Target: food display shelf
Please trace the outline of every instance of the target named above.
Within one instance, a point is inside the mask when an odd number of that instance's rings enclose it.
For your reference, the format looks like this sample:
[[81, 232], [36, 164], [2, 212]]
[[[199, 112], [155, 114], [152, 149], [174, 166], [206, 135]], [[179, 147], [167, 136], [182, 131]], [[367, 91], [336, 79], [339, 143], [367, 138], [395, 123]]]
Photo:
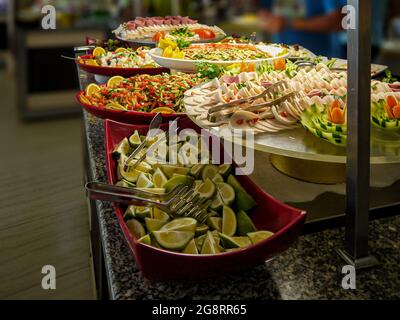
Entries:
[[[282, 156], [321, 162], [342, 164], [346, 163], [346, 148], [336, 146], [314, 136], [308, 132], [303, 128], [299, 128], [292, 130], [288, 130], [277, 133], [263, 133], [254, 136], [254, 149], [265, 152]], [[385, 132], [376, 128], [372, 128], [371, 133], [371, 164], [381, 164], [400, 163], [400, 132]], [[252, 146], [247, 143], [245, 139], [237, 139], [235, 136], [235, 142], [241, 141], [243, 145]], [[220, 135], [220, 130], [217, 126], [210, 130], [217, 135]], [[194, 117], [190, 117], [197, 125], [202, 126], [201, 122]]]

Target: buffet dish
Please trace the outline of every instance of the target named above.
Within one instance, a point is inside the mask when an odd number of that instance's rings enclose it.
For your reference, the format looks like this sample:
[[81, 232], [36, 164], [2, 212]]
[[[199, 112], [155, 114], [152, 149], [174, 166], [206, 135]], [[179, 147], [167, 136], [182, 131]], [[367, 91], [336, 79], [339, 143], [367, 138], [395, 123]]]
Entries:
[[93, 74], [109, 76], [115, 76], [117, 75], [125, 77], [130, 77], [139, 74], [149, 74], [154, 75], [169, 72], [169, 69], [161, 67], [153, 60], [149, 54], [149, 48], [141, 47], [135, 49], [119, 47], [113, 51], [108, 51], [102, 47], [96, 47], [91, 54], [80, 56], [76, 58], [76, 63], [81, 69]]
[[[235, 168], [229, 165], [193, 164], [187, 159], [186, 164], [178, 163], [174, 165], [143, 162], [133, 172], [123, 170], [122, 162], [147, 133], [148, 127], [123, 124], [107, 120], [105, 127], [107, 158], [107, 172], [109, 183], [131, 188], [140, 188], [148, 192], [165, 192], [179, 183], [193, 184], [194, 192], [210, 199], [210, 217], [204, 224], [190, 218], [180, 218], [172, 220], [163, 212], [154, 208], [134, 207], [115, 207], [119, 222], [139, 268], [146, 277], [155, 280], [195, 280], [214, 277], [253, 266], [264, 262], [285, 249], [299, 236], [306, 217], [304, 212], [287, 206], [274, 199], [261, 190], [246, 176], [235, 176]], [[182, 138], [178, 142], [181, 150], [186, 149], [189, 140]], [[192, 129], [188, 136], [193, 137], [193, 131], [199, 132], [199, 128], [192, 123], [185, 128]], [[168, 129], [167, 123], [160, 128]]]
[[[212, 44], [193, 44], [181, 49], [171, 43], [171, 45], [153, 49], [150, 51], [150, 55], [159, 65], [176, 70], [188, 72], [196, 72], [196, 64], [202, 62], [206, 62], [218, 65], [227, 66], [239, 63], [253, 63], [257, 65], [263, 62], [273, 62], [278, 59], [283, 59], [287, 58], [289, 54], [285, 48], [274, 46], [263, 45], [241, 44], [218, 43]], [[174, 57], [173, 53], [177, 53]]]
[[143, 45], [155, 45], [161, 38], [167, 38], [175, 41], [178, 40], [183, 40], [193, 42], [212, 42], [221, 40], [226, 36], [225, 32], [216, 26], [210, 26], [199, 24], [197, 20], [190, 19], [189, 17], [173, 16], [168, 16], [166, 17], [138, 17], [134, 20], [122, 24], [115, 30], [113, 32], [118, 39], [132, 43]]
[[184, 116], [182, 99], [185, 91], [195, 85], [200, 81], [196, 75], [190, 74], [169, 74], [166, 73], [158, 75], [137, 75], [129, 78], [125, 78], [118, 76], [111, 78], [107, 83], [102, 85], [92, 84], [88, 85], [84, 91], [77, 92], [77, 101], [90, 113], [101, 118], [131, 123], [149, 123], [153, 117], [155, 113], [162, 113], [165, 120], [173, 119], [179, 116]]
[[[259, 69], [253, 72], [246, 72], [233, 76], [224, 75], [218, 78], [186, 91], [184, 100], [187, 113], [192, 117], [203, 127], [219, 127], [231, 130], [252, 130], [255, 134], [274, 133], [299, 127], [299, 123], [317, 137], [339, 146], [346, 146], [347, 138], [346, 113], [347, 75], [345, 71], [337, 72], [330, 70], [325, 64], [321, 63], [314, 69], [308, 70], [303, 68], [289, 71]], [[372, 111], [371, 123], [383, 130], [399, 130], [399, 112], [398, 101], [400, 100], [399, 83], [390, 84], [374, 80], [371, 83]]]

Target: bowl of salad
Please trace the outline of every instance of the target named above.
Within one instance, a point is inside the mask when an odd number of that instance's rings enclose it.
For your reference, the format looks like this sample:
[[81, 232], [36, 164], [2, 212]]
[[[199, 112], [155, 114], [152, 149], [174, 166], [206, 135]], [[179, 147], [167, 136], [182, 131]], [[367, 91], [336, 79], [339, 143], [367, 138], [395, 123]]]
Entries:
[[289, 55], [289, 51], [285, 48], [280, 46], [247, 44], [237, 43], [225, 43], [193, 44], [181, 46], [179, 42], [175, 44], [171, 41], [167, 42], [160, 42], [159, 47], [151, 50], [149, 53], [156, 63], [164, 67], [176, 70], [188, 72], [195, 72], [197, 63], [204, 62], [225, 66], [243, 62], [248, 64], [253, 63], [257, 65], [263, 62], [273, 62], [279, 59], [286, 59]]
[[161, 113], [165, 121], [169, 121], [178, 117], [187, 117], [184, 113], [183, 99], [185, 91], [200, 83], [201, 79], [196, 75], [179, 73], [172, 75], [167, 73], [157, 75], [141, 74], [126, 78], [119, 76], [115, 76], [109, 79], [107, 84], [89, 84], [86, 89], [77, 93], [76, 98], [83, 108], [90, 113], [100, 118], [109, 119], [121, 122], [137, 124], [149, 124], [156, 113]]
[[91, 54], [80, 56], [76, 58], [76, 64], [83, 70], [92, 74], [108, 76], [109, 77], [119, 75], [119, 76], [128, 77], [138, 74], [148, 74], [152, 75], [169, 72], [169, 69], [162, 67], [155, 62], [149, 54], [149, 48], [144, 47], [140, 47], [136, 49], [120, 47], [112, 51], [109, 51], [101, 47], [96, 47]]

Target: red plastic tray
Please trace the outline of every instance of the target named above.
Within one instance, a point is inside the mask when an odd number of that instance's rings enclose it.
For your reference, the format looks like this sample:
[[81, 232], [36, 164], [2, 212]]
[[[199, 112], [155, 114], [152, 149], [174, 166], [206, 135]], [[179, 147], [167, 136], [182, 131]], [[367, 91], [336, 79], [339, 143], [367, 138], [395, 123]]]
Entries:
[[155, 75], [163, 73], [170, 73], [170, 69], [161, 67], [155, 68], [116, 68], [112, 67], [94, 66], [88, 65], [84, 63], [79, 63], [79, 58], [84, 59], [91, 59], [94, 57], [90, 55], [85, 55], [81, 56], [75, 60], [76, 64], [83, 70], [89, 73], [107, 76], [111, 77], [114, 76], [132, 77], [132, 76], [140, 74], [144, 74]]
[[[99, 118], [112, 120], [124, 123], [133, 124], [137, 124], [142, 125], [149, 124], [155, 115], [154, 113], [133, 111], [115, 110], [111, 109], [101, 108], [82, 102], [79, 96], [84, 93], [81, 91], [76, 94], [76, 99], [79, 104], [88, 112]], [[162, 114], [163, 122], [172, 121], [178, 117], [183, 119], [184, 118], [188, 119], [186, 114], [182, 113], [176, 113], [172, 114]]]
[[[168, 281], [173, 280], [178, 281], [197, 280], [215, 277], [258, 265], [287, 249], [300, 236], [306, 217], [305, 212], [288, 206], [277, 200], [263, 191], [247, 176], [237, 176], [238, 180], [257, 202], [258, 206], [248, 213], [259, 230], [269, 230], [275, 232], [273, 236], [257, 244], [241, 250], [213, 255], [191, 255], [171, 252], [140, 243], [130, 233], [123, 219], [123, 209], [116, 205], [116, 214], [124, 235], [135, 258], [137, 266], [145, 277], [157, 281]], [[116, 181], [116, 165], [112, 155], [114, 148], [123, 138], [131, 135], [136, 129], [144, 136], [148, 130], [148, 126], [129, 125], [107, 120], [105, 124], [106, 156], [108, 182], [113, 185]], [[179, 123], [179, 128], [190, 128], [200, 131], [197, 126], [184, 120], [184, 123]], [[164, 124], [162, 128], [168, 128], [168, 124]]]

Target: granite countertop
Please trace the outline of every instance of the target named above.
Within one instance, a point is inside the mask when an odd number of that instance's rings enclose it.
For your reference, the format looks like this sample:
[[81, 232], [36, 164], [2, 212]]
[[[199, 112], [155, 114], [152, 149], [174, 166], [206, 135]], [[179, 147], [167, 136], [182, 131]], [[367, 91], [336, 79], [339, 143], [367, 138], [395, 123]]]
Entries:
[[[357, 272], [356, 290], [343, 290], [341, 284], [343, 276], [341, 272], [344, 263], [335, 252], [335, 248], [341, 248], [344, 235], [344, 229], [336, 229], [303, 236], [288, 250], [269, 262], [258, 267], [211, 281], [183, 283], [157, 283], [148, 281], [139, 272], [118, 224], [113, 208], [109, 203], [96, 201], [97, 208], [111, 299], [234, 299], [259, 300], [280, 299], [400, 299], [400, 278], [399, 274], [400, 258], [400, 216], [377, 220], [370, 223], [370, 252], [379, 260], [380, 265], [373, 269]], [[95, 180], [105, 182], [106, 178], [103, 121], [85, 113], [84, 117], [91, 174]]]

